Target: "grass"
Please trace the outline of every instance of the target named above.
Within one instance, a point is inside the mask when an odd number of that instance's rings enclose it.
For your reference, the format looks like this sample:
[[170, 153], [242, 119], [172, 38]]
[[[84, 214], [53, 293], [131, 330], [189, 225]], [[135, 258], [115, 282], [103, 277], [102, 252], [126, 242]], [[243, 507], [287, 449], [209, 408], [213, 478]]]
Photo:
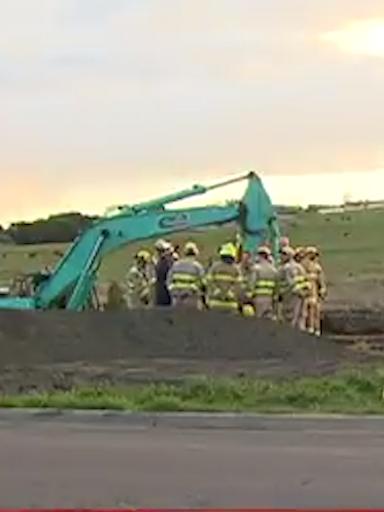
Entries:
[[178, 385], [157, 384], [119, 388], [102, 387], [96, 388], [80, 388], [71, 391], [0, 397], [0, 407], [13, 408], [17, 407], [71, 409], [95, 409], [162, 412], [179, 411], [216, 412], [220, 411], [274, 413], [333, 413], [356, 414], [384, 414], [384, 371], [375, 369], [370, 371], [352, 371], [335, 376], [303, 378], [279, 381], [239, 379], [213, 379], [203, 378], [186, 381]]
[[[384, 211], [368, 210], [343, 214], [337, 213], [326, 215], [303, 212], [285, 222], [285, 230], [296, 245], [316, 245], [320, 247], [331, 290], [331, 297], [344, 300], [350, 297], [357, 299], [373, 297], [373, 299], [381, 303], [384, 292], [384, 238], [380, 236], [384, 226]], [[65, 251], [65, 246], [58, 244], [38, 246], [0, 246], [0, 281], [4, 283], [19, 273], [37, 271], [46, 265], [51, 265], [59, 259], [59, 253]], [[234, 229], [230, 227], [209, 230], [202, 232], [194, 232], [189, 235], [184, 233], [171, 238], [181, 245], [190, 237], [199, 244], [202, 254], [202, 259], [206, 262], [208, 258], [214, 256], [219, 244], [233, 237]], [[108, 256], [100, 269], [100, 282], [104, 283], [113, 280], [122, 281], [135, 253], [141, 244], [133, 244]], [[150, 248], [152, 242], [142, 244]]]

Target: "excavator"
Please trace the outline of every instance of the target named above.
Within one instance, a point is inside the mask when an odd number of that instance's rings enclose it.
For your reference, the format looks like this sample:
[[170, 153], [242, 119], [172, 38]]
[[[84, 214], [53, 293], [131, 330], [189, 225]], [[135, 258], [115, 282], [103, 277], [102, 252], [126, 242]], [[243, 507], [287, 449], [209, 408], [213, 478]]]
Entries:
[[[62, 309], [81, 311], [89, 308], [93, 302], [98, 270], [103, 258], [110, 253], [130, 243], [157, 237], [162, 237], [178, 232], [237, 222], [244, 252], [254, 253], [258, 246], [268, 242], [276, 259], [278, 255], [280, 234], [277, 217], [270, 198], [259, 176], [254, 171], [244, 175], [233, 177], [209, 186], [196, 185], [191, 188], [156, 199], [138, 204], [119, 206], [114, 214], [103, 217], [79, 235], [52, 271], [35, 275], [33, 293], [29, 296], [9, 296], [0, 298], [0, 309], [39, 310]], [[167, 205], [236, 183], [242, 181], [248, 182], [242, 200], [228, 202], [226, 205], [168, 209]]]

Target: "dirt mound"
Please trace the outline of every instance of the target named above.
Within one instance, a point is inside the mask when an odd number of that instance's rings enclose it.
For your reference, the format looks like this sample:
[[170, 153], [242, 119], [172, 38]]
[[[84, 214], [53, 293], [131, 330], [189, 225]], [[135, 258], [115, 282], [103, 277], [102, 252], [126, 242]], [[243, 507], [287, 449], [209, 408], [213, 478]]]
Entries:
[[322, 373], [332, 371], [356, 356], [325, 338], [320, 340], [268, 321], [257, 322], [252, 319], [245, 319], [212, 313], [161, 311], [152, 311], [96, 313], [45, 312], [0, 312], [0, 388], [4, 391], [17, 391], [31, 389], [67, 388], [80, 383], [123, 383], [140, 380], [176, 380], [186, 375], [206, 374], [225, 375], [251, 374], [256, 375], [282, 375]]

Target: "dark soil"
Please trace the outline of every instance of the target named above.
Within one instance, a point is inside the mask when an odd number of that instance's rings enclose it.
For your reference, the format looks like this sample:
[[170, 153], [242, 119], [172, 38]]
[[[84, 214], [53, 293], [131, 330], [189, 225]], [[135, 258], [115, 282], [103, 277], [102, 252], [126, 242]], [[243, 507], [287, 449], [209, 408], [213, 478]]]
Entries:
[[351, 336], [384, 335], [384, 313], [382, 310], [364, 309], [350, 309], [346, 308], [328, 312], [325, 316], [323, 328], [325, 332], [334, 335], [340, 335]]
[[87, 313], [0, 311], [0, 391], [5, 392], [19, 392], [31, 390], [69, 389], [78, 384], [121, 384], [157, 380], [175, 381], [186, 376], [196, 375], [285, 376], [323, 374], [333, 372], [346, 364], [361, 361], [362, 357], [324, 337], [319, 340], [315, 338], [269, 321], [258, 321], [219, 314], [164, 310], [130, 312]]

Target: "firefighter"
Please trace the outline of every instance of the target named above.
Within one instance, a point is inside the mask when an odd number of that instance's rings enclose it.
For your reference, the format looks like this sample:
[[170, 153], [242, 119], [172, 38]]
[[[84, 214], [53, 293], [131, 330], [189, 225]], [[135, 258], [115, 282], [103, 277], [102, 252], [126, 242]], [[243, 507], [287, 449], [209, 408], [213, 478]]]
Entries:
[[252, 283], [254, 298], [255, 309], [257, 318], [266, 318], [271, 319], [275, 318], [275, 309], [277, 286], [277, 281], [278, 273], [275, 265], [271, 263], [271, 259], [272, 253], [268, 246], [261, 246], [258, 250], [258, 260], [254, 268]]
[[321, 323], [322, 305], [326, 295], [326, 283], [324, 271], [319, 261], [319, 250], [315, 247], [307, 247], [306, 252], [306, 257], [303, 262], [303, 266], [305, 267], [310, 285], [309, 294], [307, 301], [307, 328], [308, 332], [317, 336], [321, 336]]
[[135, 263], [130, 269], [127, 276], [127, 300], [129, 308], [135, 308], [146, 307], [150, 305], [152, 296], [152, 289], [154, 282], [154, 269], [152, 264], [151, 255], [147, 250], [140, 250], [135, 257]]
[[240, 269], [243, 283], [242, 290], [241, 309], [244, 316], [255, 316], [255, 309], [253, 287], [254, 263], [253, 258], [251, 253], [247, 252], [243, 252], [241, 258], [240, 265]]
[[171, 297], [167, 285], [168, 274], [174, 262], [174, 251], [172, 245], [166, 241], [161, 239], [156, 242], [155, 247], [157, 254], [155, 265], [155, 306], [164, 306], [166, 307], [171, 305]]
[[167, 281], [167, 285], [170, 292], [173, 306], [185, 306], [200, 309], [202, 304], [204, 272], [204, 268], [198, 260], [199, 250], [196, 244], [192, 242], [187, 242], [184, 248], [184, 257], [175, 262], [168, 273]]
[[242, 297], [242, 280], [240, 268], [236, 263], [237, 251], [234, 243], [227, 243], [220, 247], [219, 252], [220, 259], [212, 264], [207, 273], [206, 282], [206, 302], [209, 309], [238, 313]]
[[295, 252], [293, 248], [289, 247], [283, 247], [281, 251], [281, 267], [279, 271], [279, 290], [282, 302], [282, 315], [285, 322], [290, 323], [293, 327], [301, 330], [305, 330], [305, 313], [306, 299], [309, 293], [309, 284], [303, 266], [295, 260]]
[[294, 253], [294, 258], [296, 262], [301, 264], [306, 257], [306, 248], [301, 246], [299, 246], [295, 248]]

